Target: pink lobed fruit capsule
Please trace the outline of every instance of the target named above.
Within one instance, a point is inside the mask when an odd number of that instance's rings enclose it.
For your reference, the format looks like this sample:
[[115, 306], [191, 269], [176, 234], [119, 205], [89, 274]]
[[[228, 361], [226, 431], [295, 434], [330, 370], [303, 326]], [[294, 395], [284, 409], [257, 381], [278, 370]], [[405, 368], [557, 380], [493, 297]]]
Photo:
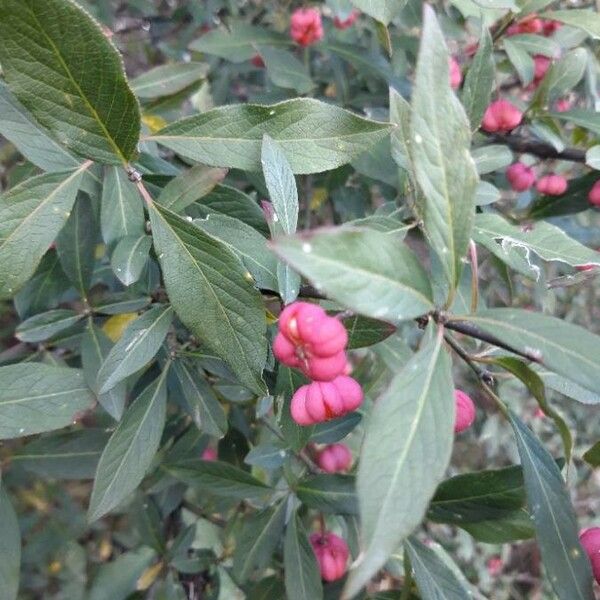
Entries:
[[290, 408], [292, 417], [299, 425], [306, 426], [336, 418], [353, 411], [362, 403], [363, 395], [360, 385], [353, 378], [346, 376], [340, 376], [331, 381], [316, 381], [300, 387], [293, 395]]
[[454, 433], [460, 433], [471, 427], [476, 417], [476, 411], [474, 403], [466, 393], [457, 389], [455, 391], [455, 418]]
[[549, 174], [540, 178], [536, 184], [536, 188], [539, 193], [552, 196], [558, 196], [564, 194], [566, 191], [568, 186], [568, 182], [563, 176], [554, 174]]
[[329, 445], [319, 451], [316, 457], [316, 463], [321, 469], [328, 473], [337, 473], [349, 470], [352, 464], [352, 453], [346, 445], [339, 443]]
[[337, 29], [344, 30], [350, 28], [355, 22], [360, 14], [360, 11], [354, 9], [346, 19], [340, 19], [339, 17], [335, 16], [333, 20], [334, 25]]
[[310, 535], [310, 542], [318, 562], [320, 573], [323, 580], [330, 582], [340, 579], [346, 572], [347, 564], [350, 553], [347, 543], [340, 537], [330, 532], [314, 533]]
[[285, 308], [282, 312], [279, 319], [279, 331], [275, 338], [273, 345], [273, 351], [276, 358], [282, 363], [292, 367], [301, 369], [305, 375], [314, 380], [321, 381], [330, 381], [345, 371], [347, 360], [345, 350], [348, 340], [348, 335], [346, 329], [338, 319], [328, 316], [324, 310], [318, 305], [302, 302], [294, 302]]
[[531, 188], [534, 185], [536, 177], [534, 170], [520, 162], [518, 162], [509, 166], [506, 171], [506, 176], [513, 190], [521, 192]]
[[301, 46], [306, 47], [320, 41], [324, 35], [321, 16], [320, 12], [316, 9], [312, 8], [299, 8], [292, 13], [291, 18], [290, 34], [291, 38]]
[[552, 64], [552, 60], [548, 57], [541, 55], [535, 55], [533, 61], [534, 59], [534, 81], [537, 83], [543, 79]]
[[460, 66], [454, 57], [449, 57], [449, 68], [450, 84], [452, 88], [456, 90], [460, 87], [462, 80], [462, 74]]
[[218, 460], [218, 454], [216, 449], [210, 446], [205, 448], [201, 455], [201, 459], [205, 461], [214, 461]]
[[600, 206], [600, 179], [594, 183], [588, 194], [588, 199], [591, 204], [595, 206]]
[[523, 114], [519, 109], [507, 100], [502, 99], [490, 103], [485, 112], [482, 122], [482, 129], [491, 133], [506, 133], [517, 127], [521, 122]]
[[600, 584], [600, 527], [593, 527], [581, 531], [579, 537], [580, 542], [589, 558], [594, 576], [595, 580]]

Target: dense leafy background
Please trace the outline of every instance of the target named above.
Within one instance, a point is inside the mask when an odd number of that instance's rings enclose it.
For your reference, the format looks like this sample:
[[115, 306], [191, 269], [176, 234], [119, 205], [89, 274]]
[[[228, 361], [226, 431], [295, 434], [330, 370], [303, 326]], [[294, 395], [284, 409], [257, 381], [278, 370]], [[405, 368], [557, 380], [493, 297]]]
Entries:
[[[329, 0], [312, 3], [323, 15], [324, 39], [303, 49], [288, 37], [290, 15], [302, 2], [203, 0], [0, 0], [0, 600], [30, 599], [291, 600], [529, 599], [592, 600], [590, 566], [577, 540], [578, 529], [598, 523], [600, 340], [598, 322], [599, 217], [587, 198], [600, 169], [599, 18], [593, 7], [541, 0], [455, 0], [430, 6], [418, 0]], [[367, 398], [358, 411], [311, 427], [299, 427], [290, 416], [290, 399], [305, 377], [276, 362], [270, 349], [281, 305], [310, 298], [341, 318], [349, 333], [350, 362]], [[324, 527], [345, 538], [351, 550], [347, 576], [335, 583], [322, 583], [308, 535]], [[570, 180], [566, 194], [513, 193], [504, 170], [519, 158], [542, 174], [553, 170]], [[479, 127], [489, 100], [504, 97], [526, 110], [523, 125], [509, 134], [487, 135]], [[349, 473], [327, 474], [315, 465], [315, 448], [341, 441], [354, 453]], [[453, 437], [453, 386], [469, 392], [479, 408], [476, 423], [467, 433]], [[510, 30], [535, 12], [564, 24], [553, 32]], [[448, 56], [458, 60], [463, 80], [457, 90], [450, 86]], [[361, 15], [347, 30], [335, 27], [357, 8]], [[553, 60], [546, 73], [535, 73], [542, 56]]]

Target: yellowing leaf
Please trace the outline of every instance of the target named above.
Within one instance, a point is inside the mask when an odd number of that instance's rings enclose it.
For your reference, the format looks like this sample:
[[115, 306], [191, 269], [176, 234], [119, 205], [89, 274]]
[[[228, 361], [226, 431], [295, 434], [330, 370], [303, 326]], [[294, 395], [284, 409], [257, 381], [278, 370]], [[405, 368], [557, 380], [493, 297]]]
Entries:
[[323, 204], [327, 200], [328, 194], [327, 189], [323, 187], [319, 187], [314, 189], [313, 195], [310, 201], [310, 206], [311, 210], [318, 210]]
[[157, 578], [163, 568], [163, 563], [159, 562], [145, 570], [138, 580], [136, 586], [136, 591], [144, 591], [148, 589], [154, 582]]
[[149, 129], [151, 133], [155, 133], [165, 127], [166, 127], [167, 123], [165, 119], [159, 116], [155, 115], [144, 114], [142, 117], [142, 123], [146, 125]]
[[122, 314], [114, 315], [105, 322], [102, 328], [108, 337], [114, 342], [119, 340], [129, 323], [137, 318], [137, 313], [124, 313]]

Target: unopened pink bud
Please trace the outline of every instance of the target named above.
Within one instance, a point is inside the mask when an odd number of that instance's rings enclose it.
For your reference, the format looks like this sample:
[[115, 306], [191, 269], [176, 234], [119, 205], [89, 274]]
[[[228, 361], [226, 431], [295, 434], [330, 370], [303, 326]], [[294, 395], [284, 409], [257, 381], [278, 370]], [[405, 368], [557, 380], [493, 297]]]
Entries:
[[212, 447], [208, 446], [210, 447], [205, 448], [201, 455], [201, 459], [205, 461], [216, 461], [218, 458], [218, 454], [216, 449]]
[[517, 127], [521, 122], [523, 114], [520, 110], [508, 101], [502, 99], [490, 103], [485, 112], [482, 122], [482, 127], [485, 131], [493, 133], [506, 133]]
[[310, 536], [310, 541], [318, 563], [320, 572], [322, 579], [328, 582], [335, 581], [343, 577], [346, 572], [346, 567], [350, 553], [347, 543], [340, 537], [330, 532], [323, 533], [315, 533]]
[[563, 194], [567, 191], [568, 184], [567, 180], [562, 176], [554, 174], [550, 174], [544, 176], [539, 179], [536, 185], [536, 188], [539, 193], [552, 196], [558, 196]]
[[555, 103], [554, 108], [555, 112], [566, 112], [571, 109], [573, 105], [573, 101], [569, 98], [558, 99]]
[[290, 35], [295, 42], [304, 47], [308, 46], [317, 42], [323, 38], [323, 29], [320, 11], [313, 8], [301, 8], [294, 11], [291, 16], [291, 20]]
[[588, 200], [592, 205], [600, 207], [600, 179], [594, 183], [588, 194]]
[[594, 576], [595, 580], [600, 584], [600, 527], [594, 527], [580, 531], [579, 539], [581, 544], [589, 558]]
[[550, 58], [542, 55], [536, 55], [533, 60], [534, 60], [534, 81], [538, 82], [543, 79], [550, 67], [552, 62]]
[[491, 557], [487, 562], [487, 569], [490, 576], [495, 577], [501, 573], [503, 569], [503, 562], [501, 558], [496, 556], [497, 557]]
[[531, 34], [535, 34], [543, 32], [543, 25], [542, 20], [538, 18], [536, 14], [533, 14], [526, 17], [515, 24], [511, 25], [507, 30], [507, 35], [524, 34], [522, 33]]
[[462, 80], [462, 74], [460, 66], [457, 61], [453, 57], [449, 57], [449, 68], [450, 84], [452, 88], [456, 90], [460, 87]]
[[347, 29], [353, 25], [357, 19], [360, 13], [361, 12], [357, 10], [353, 10], [350, 14], [346, 19], [340, 19], [339, 17], [335, 16], [333, 20], [334, 26], [338, 29], [342, 30]]
[[471, 427], [476, 417], [476, 411], [474, 403], [466, 393], [457, 389], [455, 392], [455, 418], [454, 433], [460, 433]]
[[349, 470], [352, 464], [352, 455], [348, 447], [343, 444], [331, 444], [322, 449], [317, 455], [316, 460], [317, 464], [320, 468], [328, 473], [334, 473], [343, 472]]
[[535, 182], [536, 176], [534, 170], [520, 162], [518, 162], [509, 166], [506, 171], [506, 176], [513, 190], [520, 192], [524, 191], [532, 187]]
[[556, 32], [556, 31], [562, 27], [562, 23], [558, 21], [554, 20], [544, 20], [542, 28], [543, 28], [543, 35], [549, 36]]

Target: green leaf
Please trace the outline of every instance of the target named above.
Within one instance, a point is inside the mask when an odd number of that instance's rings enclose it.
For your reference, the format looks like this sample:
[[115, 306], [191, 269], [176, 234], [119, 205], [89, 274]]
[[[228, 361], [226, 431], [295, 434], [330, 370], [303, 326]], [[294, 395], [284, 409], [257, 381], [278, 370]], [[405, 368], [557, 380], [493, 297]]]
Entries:
[[93, 479], [102, 452], [109, 438], [109, 434], [103, 429], [85, 429], [61, 433], [55, 435], [40, 437], [17, 451], [11, 458], [12, 464], [23, 468], [41, 477], [65, 480]]
[[305, 65], [293, 54], [285, 50], [268, 46], [258, 46], [257, 49], [265, 64], [267, 75], [274, 85], [282, 88], [293, 89], [299, 94], [305, 94], [315, 87], [315, 86]]
[[575, 109], [565, 112], [549, 113], [549, 116], [557, 119], [564, 120], [584, 128], [599, 136], [600, 134], [600, 115], [596, 112], [583, 109]]
[[521, 381], [528, 389], [537, 401], [544, 414], [552, 419], [561, 436], [565, 455], [565, 459], [568, 465], [570, 463], [573, 447], [573, 439], [569, 428], [562, 416], [550, 405], [546, 398], [544, 383], [540, 376], [523, 361], [513, 357], [500, 357], [493, 359], [493, 364], [497, 364], [511, 373]]
[[282, 536], [285, 525], [287, 502], [284, 498], [275, 508], [270, 508], [247, 518], [238, 537], [234, 556], [233, 571], [239, 583], [244, 583], [257, 570], [263, 570], [268, 566]]
[[139, 317], [128, 326], [121, 337], [109, 352], [100, 368], [97, 379], [100, 394], [108, 392], [118, 383], [142, 368], [154, 358], [168, 333], [173, 317], [173, 308], [156, 305]]
[[90, 198], [85, 195], [80, 194], [77, 198], [69, 217], [56, 240], [56, 249], [61, 262], [62, 268], [82, 297], [86, 300], [94, 269], [97, 235], [95, 211], [91, 204]]
[[88, 600], [125, 600], [136, 591], [136, 585], [138, 580], [154, 559], [156, 555], [153, 549], [146, 546], [142, 546], [133, 551], [123, 553], [113, 560], [100, 566], [92, 583], [89, 593]]
[[83, 316], [70, 309], [56, 309], [44, 313], [40, 313], [22, 322], [17, 328], [14, 335], [21, 341], [33, 343], [45, 340], [67, 329], [77, 323]]
[[522, 464], [529, 509], [535, 524], [536, 535], [542, 556], [542, 561], [556, 595], [562, 600], [593, 600], [594, 596], [590, 562], [579, 542], [576, 517], [565, 484], [558, 467], [548, 452], [531, 432], [514, 413], [509, 412], [509, 419], [514, 431]]
[[322, 444], [329, 444], [337, 442], [341, 440], [352, 431], [361, 422], [362, 418], [361, 413], [355, 412], [347, 414], [343, 417], [318, 424], [314, 427], [314, 431], [310, 439], [313, 443]]
[[398, 243], [392, 236], [384, 236], [372, 230], [350, 230], [337, 228], [307, 233], [300, 236], [279, 238], [274, 243], [274, 249], [280, 256], [315, 284], [327, 296], [364, 315], [395, 322], [411, 319], [426, 313], [433, 308], [430, 287], [426, 273], [408, 247]]
[[428, 518], [437, 522], [459, 525], [504, 518], [523, 508], [525, 504], [525, 494], [522, 470], [518, 465], [501, 469], [479, 471], [455, 476], [442, 482], [438, 487], [429, 507]]
[[333, 169], [350, 161], [389, 133], [391, 125], [363, 118], [338, 107], [312, 99], [300, 98], [266, 106], [248, 104], [223, 106], [169, 125], [149, 138], [188, 158], [210, 165], [256, 171], [261, 168], [260, 157], [262, 140], [265, 133], [278, 142], [290, 163], [294, 173], [315, 173]]
[[462, 580], [458, 578], [456, 574], [433, 549], [425, 545], [413, 536], [404, 543], [405, 548], [408, 553], [420, 594], [428, 600], [470, 600], [473, 596], [472, 592], [465, 587]]
[[576, 27], [586, 32], [594, 39], [600, 39], [600, 16], [595, 10], [577, 9], [562, 10], [546, 12], [541, 15], [544, 19], [556, 20], [571, 26]]
[[545, 385], [549, 388], [584, 404], [600, 404], [600, 395], [596, 391], [592, 391], [574, 383], [565, 377], [562, 377], [544, 369], [537, 368], [536, 371], [543, 381]]
[[95, 302], [94, 307], [94, 311], [101, 314], [112, 315], [139, 311], [150, 304], [151, 298], [147, 296], [134, 296], [129, 292], [118, 292], [106, 295], [101, 299]]
[[205, 78], [209, 71], [209, 66], [205, 63], [192, 62], [188, 63], [167, 64], [156, 67], [138, 76], [130, 82], [131, 87], [136, 95], [140, 98], [151, 99], [172, 95], [183, 90], [192, 84]]
[[68, 218], [76, 197], [83, 173], [90, 164], [84, 164], [77, 171], [46, 174], [29, 179], [14, 187], [0, 196], [0, 298], [8, 298], [15, 294], [33, 274], [42, 257]]
[[138, 237], [130, 236], [121, 238], [114, 250], [111, 257], [111, 264], [113, 271], [117, 277], [125, 286], [129, 286], [139, 280], [147, 263], [150, 249], [152, 245], [152, 238], [147, 235], [142, 235]]
[[596, 442], [592, 447], [583, 454], [583, 458], [587, 463], [595, 468], [600, 466], [600, 442]]
[[200, 201], [195, 203], [189, 208], [188, 213], [195, 217], [204, 218], [210, 214], [219, 214], [240, 220], [258, 231], [265, 236], [269, 236], [269, 229], [262, 211], [258, 204], [251, 197], [232, 187], [221, 185], [217, 185], [211, 193]]
[[99, 370], [113, 346], [112, 342], [101, 329], [96, 326], [90, 321], [81, 341], [81, 354], [82, 366], [86, 382], [96, 395], [101, 406], [117, 421], [121, 419], [125, 406], [127, 387], [124, 381], [120, 383], [104, 394], [99, 394], [99, 387], [97, 378]]
[[145, 218], [141, 199], [136, 188], [128, 179], [123, 169], [119, 167], [106, 167], [103, 185], [101, 212], [101, 224], [102, 236], [107, 245], [112, 245], [122, 238], [128, 236], [141, 236], [144, 232]]
[[188, 406], [191, 415], [198, 429], [209, 435], [221, 438], [226, 434], [228, 426], [225, 412], [214, 393], [200, 372], [192, 363], [182, 360], [176, 360], [173, 366], [174, 375], [176, 376], [184, 398]]
[[243, 499], [263, 497], [271, 488], [244, 471], [228, 463], [218, 461], [210, 462], [194, 459], [165, 465], [165, 470], [174, 477], [195, 488], [222, 497]]
[[280, 145], [272, 139], [269, 135], [265, 134], [262, 141], [261, 162], [267, 188], [277, 219], [284, 233], [289, 234], [295, 233], [297, 227], [299, 206], [298, 195], [295, 178], [287, 158]]
[[71, 170], [77, 169], [81, 164], [81, 159], [76, 158], [59, 145], [57, 141], [48, 134], [47, 130], [40, 125], [26, 108], [20, 104], [4, 83], [0, 81], [0, 133], [12, 143], [28, 160], [45, 171], [51, 172]]
[[475, 162], [476, 168], [480, 175], [491, 173], [504, 167], [512, 163], [513, 159], [512, 151], [507, 146], [492, 144], [477, 148], [472, 151], [472, 157]]
[[210, 193], [217, 184], [223, 180], [227, 173], [227, 170], [199, 165], [198, 164], [171, 180], [162, 190], [157, 200], [158, 203], [174, 212], [180, 213], [191, 204]]
[[498, 188], [486, 181], [480, 181], [477, 186], [475, 200], [475, 204], [478, 206], [488, 205], [500, 200], [501, 196], [501, 192]]
[[2, 530], [2, 534], [0, 537], [0, 596], [1, 600], [16, 600], [18, 595], [20, 574], [21, 552], [21, 536], [17, 516], [4, 487], [0, 480], [0, 522]]
[[524, 509], [507, 514], [507, 516], [485, 521], [479, 521], [475, 523], [464, 523], [459, 526], [466, 531], [476, 540], [483, 543], [496, 544], [512, 543], [521, 540], [527, 540], [535, 537], [535, 531], [529, 514]]
[[357, 514], [358, 510], [354, 476], [337, 474], [331, 475], [322, 474], [309, 477], [304, 479], [295, 487], [295, 491], [300, 501], [310, 508], [324, 512], [338, 514]]
[[442, 478], [449, 461], [453, 443], [454, 403], [451, 361], [442, 348], [442, 330], [440, 329], [403, 368], [394, 378], [385, 394], [376, 401], [367, 426], [358, 469], [357, 486], [362, 527], [362, 557], [351, 571], [343, 598], [352, 598], [385, 563], [388, 558], [421, 521], [438, 484]]
[[395, 332], [395, 328], [388, 323], [375, 319], [364, 317], [357, 315], [344, 318], [342, 321], [348, 332], [348, 349], [354, 349], [371, 346], [385, 340]]
[[88, 522], [95, 521], [116, 507], [136, 489], [143, 479], [158, 449], [165, 422], [167, 393], [166, 386], [167, 366], [157, 378], [138, 396], [125, 413], [117, 428], [111, 436], [103, 452], [98, 465], [88, 511]]
[[530, 205], [527, 217], [538, 220], [550, 217], [567, 215], [576, 213], [590, 209], [590, 204], [588, 198], [588, 193], [598, 177], [597, 173], [588, 173], [586, 175], [570, 180], [568, 190], [562, 196], [541, 196], [534, 200]]
[[532, 55], [542, 55], [550, 58], [554, 58], [560, 55], [561, 51], [560, 45], [553, 39], [542, 35], [527, 34], [510, 35], [510, 41]]
[[92, 393], [85, 384], [82, 370], [66, 368], [31, 362], [0, 367], [0, 439], [9, 439], [62, 428], [70, 424], [79, 412], [89, 409], [93, 400]]
[[408, 0], [351, 0], [353, 5], [360, 10], [385, 25], [387, 25], [399, 14], [406, 4]]
[[275, 393], [279, 400], [278, 404], [279, 408], [277, 419], [278, 424], [286, 441], [293, 450], [298, 451], [302, 449], [309, 440], [314, 429], [312, 426], [304, 427], [297, 424], [293, 419], [290, 411], [291, 399], [295, 391], [301, 386], [309, 382], [299, 371], [280, 364], [278, 369], [275, 389]]
[[524, 258], [528, 261], [532, 277], [539, 278], [539, 267], [529, 262], [529, 253], [533, 252], [546, 261], [556, 261], [568, 264], [572, 266], [590, 264], [600, 265], [600, 253], [586, 247], [567, 235], [563, 230], [547, 222], [538, 222], [530, 226], [524, 227], [516, 226], [509, 223], [500, 216], [493, 213], [483, 213], [476, 216], [473, 236], [475, 241], [491, 249], [493, 244], [499, 245], [503, 252], [498, 254], [502, 259], [502, 254], [507, 255], [518, 250], [523, 253]]
[[181, 321], [214, 353], [225, 361], [242, 383], [258, 394], [262, 394], [266, 391], [261, 375], [266, 359], [266, 320], [261, 296], [246, 277], [246, 270], [238, 259], [226, 245], [170, 211], [155, 204], [149, 208], [155, 247], [162, 268], [164, 280], [170, 299]]
[[231, 23], [228, 29], [223, 28], [214, 30], [206, 33], [189, 45], [190, 50], [218, 56], [234, 62], [245, 62], [257, 54], [256, 45], [264, 45], [284, 47], [293, 45], [289, 36], [269, 30], [237, 22]]
[[584, 75], [586, 67], [588, 63], [588, 54], [586, 50], [582, 48], [577, 48], [567, 53], [557, 62], [553, 63], [538, 88], [532, 102], [542, 106], [568, 93], [577, 85]]
[[596, 145], [586, 150], [586, 165], [596, 170], [600, 170], [600, 145]]
[[510, 61], [517, 72], [523, 86], [529, 85], [534, 80], [534, 71], [535, 71], [533, 58], [520, 46], [512, 42], [508, 37], [503, 40], [504, 49]]
[[34, 115], [39, 122], [53, 133], [61, 143], [74, 152], [97, 161], [113, 164], [126, 163], [135, 151], [140, 131], [140, 117], [138, 104], [127, 83], [119, 53], [92, 18], [74, 3], [61, 0], [0, 0], [0, 61], [8, 84], [14, 94]]
[[296, 300], [300, 291], [301, 281], [300, 275], [284, 262], [278, 260], [277, 265], [277, 287], [282, 300], [286, 305]]
[[297, 513], [294, 513], [287, 526], [284, 541], [284, 574], [287, 600], [322, 600], [323, 596], [322, 585], [316, 558], [308, 539], [307, 534]]
[[600, 387], [600, 338], [583, 328], [556, 318], [530, 311], [506, 308], [497, 308], [479, 312], [477, 315], [459, 318], [467, 321], [513, 348], [536, 357], [538, 363], [595, 393]]
[[278, 287], [277, 272], [277, 259], [267, 246], [267, 239], [253, 228], [242, 221], [223, 215], [216, 214], [208, 216], [204, 219], [194, 219], [194, 225], [226, 244], [241, 260], [252, 276], [258, 288], [276, 291]]
[[478, 178], [469, 150], [471, 139], [469, 125], [463, 109], [449, 86], [448, 53], [443, 36], [432, 8], [425, 4], [425, 17], [412, 100], [411, 139], [411, 152], [417, 179], [423, 192], [423, 197], [417, 195], [416, 208], [418, 216], [423, 222], [425, 234], [433, 249], [439, 257], [448, 280], [453, 287], [458, 285], [463, 259], [469, 243], [474, 214], [474, 198]]

